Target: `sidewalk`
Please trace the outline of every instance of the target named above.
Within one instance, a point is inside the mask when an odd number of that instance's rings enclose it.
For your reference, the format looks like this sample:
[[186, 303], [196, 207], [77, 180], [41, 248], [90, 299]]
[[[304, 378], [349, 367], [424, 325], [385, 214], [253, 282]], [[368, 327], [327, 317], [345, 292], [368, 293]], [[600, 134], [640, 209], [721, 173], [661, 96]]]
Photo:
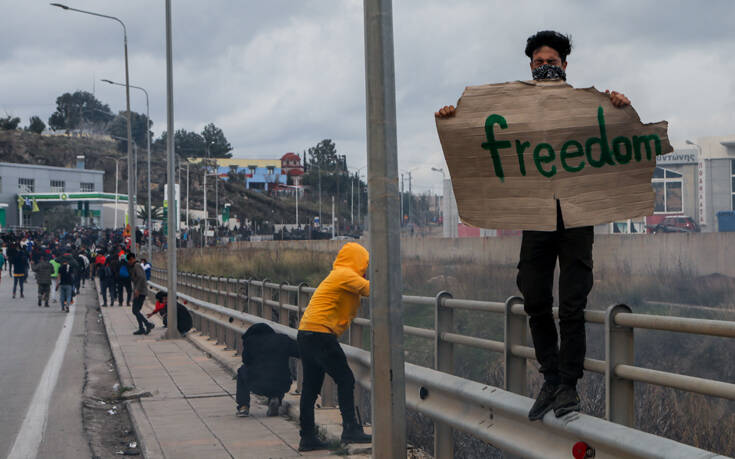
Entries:
[[[235, 381], [225, 369], [186, 339], [176, 340], [162, 340], [165, 330], [157, 316], [153, 319], [157, 327], [148, 335], [132, 335], [138, 327], [130, 307], [114, 306], [101, 309], [122, 386], [133, 388], [132, 393], [150, 392], [151, 396], [127, 402], [145, 457], [150, 459], [165, 458], [245, 458], [338, 457], [329, 451], [298, 453], [299, 426], [285, 417], [265, 417], [267, 406], [259, 404], [257, 396], [252, 398], [251, 416], [247, 418], [235, 417]], [[197, 340], [203, 340], [201, 336], [191, 336]], [[150, 303], [143, 310], [152, 310]]]

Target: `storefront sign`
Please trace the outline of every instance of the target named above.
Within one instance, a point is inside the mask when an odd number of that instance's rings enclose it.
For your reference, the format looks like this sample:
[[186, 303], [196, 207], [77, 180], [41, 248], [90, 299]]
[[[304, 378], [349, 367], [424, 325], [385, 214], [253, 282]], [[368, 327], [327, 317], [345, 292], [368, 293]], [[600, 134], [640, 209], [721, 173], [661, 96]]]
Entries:
[[697, 149], [688, 149], [686, 150], [675, 150], [671, 153], [658, 156], [656, 159], [657, 165], [689, 164], [698, 164], [699, 159]]
[[556, 229], [556, 201], [559, 199], [566, 227], [577, 227], [649, 215], [653, 212], [654, 201], [651, 180], [657, 157], [672, 151], [667, 134], [667, 123], [643, 124], [632, 107], [614, 108], [607, 95], [593, 88], [575, 89], [563, 82], [518, 82], [468, 87], [458, 103], [455, 117], [437, 119], [437, 129], [451, 177], [460, 217], [465, 223], [482, 228], [548, 230]]

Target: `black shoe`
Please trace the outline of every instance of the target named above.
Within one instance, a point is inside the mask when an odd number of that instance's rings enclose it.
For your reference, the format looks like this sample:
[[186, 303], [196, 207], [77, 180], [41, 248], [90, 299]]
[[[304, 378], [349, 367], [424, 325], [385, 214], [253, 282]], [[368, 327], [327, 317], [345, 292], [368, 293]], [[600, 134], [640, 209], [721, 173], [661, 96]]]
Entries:
[[553, 408], [553, 404], [557, 390], [558, 390], [559, 386], [546, 381], [543, 385], [536, 400], [528, 414], [528, 418], [532, 421], [541, 420], [547, 412], [548, 412]]
[[41, 306], [41, 300], [39, 297], [38, 302], [39, 303], [37, 303], [40, 308]]
[[571, 412], [580, 411], [581, 407], [581, 402], [576, 390], [576, 387], [564, 384], [559, 386], [559, 387], [555, 395], [555, 399], [553, 405], [554, 412], [557, 417], [561, 417]]
[[49, 303], [47, 301], [44, 305], [44, 307], [48, 308], [49, 307]]
[[148, 322], [146, 325], [146, 329], [145, 333], [146, 335], [149, 334], [152, 329], [155, 328], [155, 324], [151, 323], [153, 322]]
[[341, 441], [345, 443], [372, 443], [372, 436], [364, 433], [362, 426], [356, 423], [357, 422], [354, 422], [343, 425], [343, 431], [341, 437]]
[[274, 397], [269, 399], [268, 408], [266, 415], [267, 416], [269, 417], [278, 416], [280, 403], [279, 399]]
[[236, 411], [236, 416], [239, 417], [248, 417], [249, 415], [249, 407], [247, 406], [239, 406]]
[[315, 434], [311, 434], [313, 435], [302, 436], [299, 443], [298, 451], [308, 451], [328, 449], [328, 445], [324, 442], [319, 439]]
[[146, 331], [144, 329], [140, 329], [132, 333], [135, 335], [142, 335], [146, 334]]

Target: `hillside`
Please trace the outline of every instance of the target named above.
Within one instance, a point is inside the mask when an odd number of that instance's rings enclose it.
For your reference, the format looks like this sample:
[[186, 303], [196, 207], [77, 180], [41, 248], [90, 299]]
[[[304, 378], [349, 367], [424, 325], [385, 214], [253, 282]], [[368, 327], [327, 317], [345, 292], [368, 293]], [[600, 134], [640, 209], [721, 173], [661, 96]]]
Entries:
[[[41, 135], [18, 130], [14, 131], [0, 130], [0, 161], [62, 167], [74, 167], [77, 155], [85, 155], [87, 168], [105, 171], [104, 192], [115, 192], [115, 159], [119, 159], [119, 193], [127, 193], [127, 155], [119, 151], [116, 142], [102, 138]], [[295, 223], [295, 203], [293, 199], [281, 198], [275, 199], [263, 193], [247, 190], [242, 182], [229, 183], [222, 181], [219, 190], [220, 211], [224, 202], [232, 203], [231, 215], [259, 222], [268, 221], [272, 223]], [[164, 184], [166, 180], [165, 152], [153, 150], [151, 156], [151, 190], [153, 207], [162, 206]], [[202, 209], [203, 195], [202, 182], [204, 169], [191, 163], [189, 167], [190, 179], [190, 209]], [[138, 178], [139, 204], [145, 204], [147, 197], [147, 153], [144, 148], [138, 150]], [[318, 214], [317, 205], [308, 195], [299, 202], [300, 222], [306, 222]], [[211, 177], [208, 181], [209, 212], [213, 217], [215, 196]], [[331, 206], [325, 199], [323, 206], [323, 217], [326, 223], [331, 221], [330, 212]], [[182, 192], [182, 201], [186, 199], [186, 166], [181, 170]], [[340, 213], [344, 218], [349, 219], [349, 207], [344, 205]]]

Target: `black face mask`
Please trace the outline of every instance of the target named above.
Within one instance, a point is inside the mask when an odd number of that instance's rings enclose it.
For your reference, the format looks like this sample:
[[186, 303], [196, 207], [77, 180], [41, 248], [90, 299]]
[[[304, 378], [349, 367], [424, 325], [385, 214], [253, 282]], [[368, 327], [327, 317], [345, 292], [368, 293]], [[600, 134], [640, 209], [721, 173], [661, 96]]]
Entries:
[[532, 75], [534, 80], [556, 80], [560, 79], [566, 81], [566, 75], [564, 69], [559, 66], [552, 65], [544, 64], [532, 70]]

